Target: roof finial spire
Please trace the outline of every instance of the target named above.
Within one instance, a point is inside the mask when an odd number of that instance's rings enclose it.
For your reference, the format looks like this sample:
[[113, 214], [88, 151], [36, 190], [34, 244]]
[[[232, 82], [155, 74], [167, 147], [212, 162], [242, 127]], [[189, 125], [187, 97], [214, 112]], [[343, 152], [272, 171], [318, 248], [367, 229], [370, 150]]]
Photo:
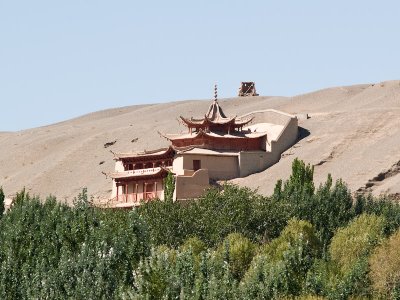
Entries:
[[214, 101], [217, 102], [218, 98], [217, 100], [218, 96], [217, 85], [216, 83], [214, 86]]

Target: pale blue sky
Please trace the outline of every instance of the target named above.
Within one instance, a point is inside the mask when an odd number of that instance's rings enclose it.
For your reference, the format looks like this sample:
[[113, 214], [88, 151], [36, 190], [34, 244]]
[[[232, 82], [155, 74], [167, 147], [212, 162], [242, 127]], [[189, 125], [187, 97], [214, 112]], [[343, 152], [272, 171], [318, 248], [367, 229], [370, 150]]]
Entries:
[[173, 100], [212, 98], [214, 81], [218, 83], [220, 97], [234, 96], [241, 81], [254, 81], [261, 95], [294, 95], [326, 87], [400, 79], [400, 1], [341, 0], [331, 1], [316, 0], [246, 1], [225, 0], [205, 1], [104, 1], [96, 0], [41, 1], [0, 0], [0, 131], [17, 130], [49, 124], [101, 109], [144, 103], [165, 102]]

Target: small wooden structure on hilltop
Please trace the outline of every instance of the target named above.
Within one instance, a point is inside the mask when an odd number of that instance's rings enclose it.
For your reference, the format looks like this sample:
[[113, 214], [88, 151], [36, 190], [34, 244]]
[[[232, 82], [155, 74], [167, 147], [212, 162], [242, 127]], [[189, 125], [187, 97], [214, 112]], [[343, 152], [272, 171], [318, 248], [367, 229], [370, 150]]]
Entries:
[[257, 94], [255, 86], [255, 82], [241, 82], [241, 85], [239, 89], [238, 95], [239, 97], [254, 96], [259, 96], [259, 94]]

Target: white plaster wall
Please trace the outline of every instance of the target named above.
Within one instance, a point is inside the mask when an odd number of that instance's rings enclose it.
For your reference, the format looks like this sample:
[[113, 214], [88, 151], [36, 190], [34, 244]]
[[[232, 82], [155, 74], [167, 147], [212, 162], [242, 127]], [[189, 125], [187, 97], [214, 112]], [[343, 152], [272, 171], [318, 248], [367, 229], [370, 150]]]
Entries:
[[125, 171], [124, 168], [122, 161], [116, 161], [115, 166], [115, 171], [117, 172], [121, 172]]
[[176, 175], [184, 175], [183, 160], [183, 159], [182, 155], [176, 155], [173, 161], [173, 168], [172, 172]]
[[[116, 161], [115, 164], [115, 172], [122, 172], [124, 171], [124, 167], [122, 161]], [[115, 181], [113, 179], [112, 184], [112, 189], [110, 199], [116, 197], [117, 193], [117, 189]]]
[[116, 184], [114, 180], [112, 180], [112, 190], [111, 194], [110, 199], [113, 199], [115, 196], [116, 198], [117, 190]]

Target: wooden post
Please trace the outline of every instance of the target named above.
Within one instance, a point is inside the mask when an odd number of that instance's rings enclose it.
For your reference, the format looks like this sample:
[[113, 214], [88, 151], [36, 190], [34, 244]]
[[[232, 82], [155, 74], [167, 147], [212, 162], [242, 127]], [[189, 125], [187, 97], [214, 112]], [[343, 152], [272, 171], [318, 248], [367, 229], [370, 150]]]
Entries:
[[125, 192], [124, 190], [125, 196], [124, 195], [125, 198], [125, 202], [127, 202], [128, 198], [128, 184], [126, 183], [124, 187]]
[[157, 198], [157, 181], [155, 181], [155, 195]]

